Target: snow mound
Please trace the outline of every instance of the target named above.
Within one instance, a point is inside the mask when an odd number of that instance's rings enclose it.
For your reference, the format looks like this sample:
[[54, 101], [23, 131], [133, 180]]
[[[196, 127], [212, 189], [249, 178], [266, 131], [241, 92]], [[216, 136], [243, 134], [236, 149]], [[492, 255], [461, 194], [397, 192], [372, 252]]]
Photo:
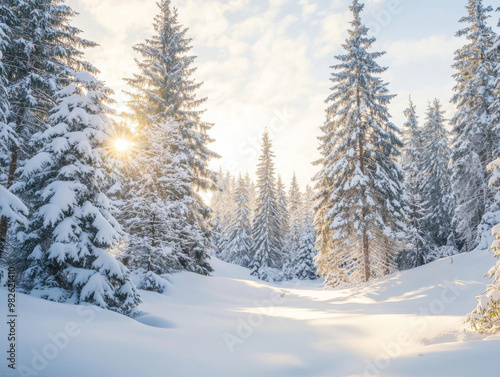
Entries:
[[145, 325], [153, 327], [169, 329], [167, 328], [173, 328], [177, 327], [175, 324], [170, 321], [169, 321], [164, 318], [148, 313], [143, 313], [133, 319]]

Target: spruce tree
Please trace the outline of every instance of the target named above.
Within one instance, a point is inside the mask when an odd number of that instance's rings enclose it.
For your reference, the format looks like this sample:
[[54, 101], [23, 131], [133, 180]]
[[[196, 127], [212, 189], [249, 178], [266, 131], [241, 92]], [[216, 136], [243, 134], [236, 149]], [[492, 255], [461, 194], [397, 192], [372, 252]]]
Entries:
[[218, 257], [226, 262], [230, 262], [227, 256], [230, 252], [228, 245], [230, 237], [230, 228], [234, 218], [234, 211], [235, 207], [233, 178], [229, 171], [228, 171], [223, 177], [220, 183], [221, 192], [219, 202], [220, 232], [218, 248], [219, 252]]
[[245, 267], [249, 267], [253, 258], [252, 254], [251, 233], [252, 232], [250, 219], [249, 196], [248, 186], [246, 181], [240, 175], [234, 193], [235, 212], [233, 217], [233, 221], [229, 229], [229, 239], [227, 247], [227, 254], [224, 256], [226, 261]]
[[[496, 239], [491, 246], [491, 250], [498, 261], [494, 267], [487, 272], [486, 276], [493, 281], [484, 293], [478, 297], [478, 304], [475, 310], [467, 316], [467, 321], [474, 330], [480, 333], [484, 333], [494, 335], [500, 333], [500, 223], [492, 228], [492, 233]], [[497, 159], [489, 165], [489, 170], [492, 174], [490, 181], [491, 186], [498, 186], [500, 183], [500, 159]], [[497, 194], [496, 200], [500, 200], [500, 195]]]
[[371, 278], [386, 275], [394, 268], [394, 258], [399, 249], [404, 230], [405, 213], [403, 191], [402, 172], [394, 161], [402, 144], [397, 135], [400, 130], [389, 121], [390, 117], [387, 107], [393, 96], [388, 93], [387, 85], [377, 76], [387, 70], [375, 62], [383, 53], [368, 51], [376, 39], [368, 37], [368, 30], [361, 22], [360, 15], [364, 5], [355, 0], [350, 8], [354, 16], [347, 41], [343, 46], [346, 54], [337, 57], [339, 63], [333, 66], [332, 81], [334, 85], [328, 100], [327, 119], [322, 131], [326, 133], [321, 150], [323, 157], [321, 174], [316, 178], [325, 198], [321, 207], [317, 209], [317, 216], [325, 216], [320, 220], [334, 232], [331, 247], [320, 249], [316, 262], [328, 285], [338, 284], [336, 276], [342, 276], [351, 283], [366, 282]]
[[110, 203], [101, 186], [107, 174], [104, 169], [105, 147], [110, 138], [112, 124], [107, 115], [111, 112], [107, 106], [111, 91], [87, 72], [73, 72], [72, 76], [67, 77], [68, 85], [56, 92], [56, 105], [48, 119], [49, 127], [43, 132], [37, 134], [33, 146], [38, 152], [22, 169], [21, 182], [15, 187], [33, 199], [33, 209], [21, 249], [26, 257], [27, 267], [23, 273], [22, 288], [31, 294], [57, 302], [89, 303], [127, 315], [140, 301], [130, 280], [128, 270], [107, 251], [122, 239], [120, 226], [111, 213]]
[[279, 207], [276, 190], [276, 185], [275, 170], [273, 160], [274, 154], [271, 150], [272, 146], [269, 134], [266, 130], [263, 136], [262, 155], [260, 156], [257, 174], [258, 179], [257, 182], [258, 194], [256, 213], [253, 226], [253, 259], [251, 265], [251, 274], [263, 280], [279, 280], [280, 276], [277, 270], [281, 269], [283, 264], [281, 250], [281, 241], [279, 217]]
[[[490, 194], [493, 198], [486, 207], [486, 211], [478, 228], [477, 248], [484, 250], [488, 248], [492, 242], [491, 227], [499, 222], [500, 222], [500, 201], [496, 199], [500, 188], [497, 186], [490, 186]], [[488, 56], [488, 59], [493, 62], [496, 66], [493, 72], [494, 79], [492, 83], [493, 85], [493, 100], [489, 109], [491, 117], [493, 133], [500, 135], [500, 35], [496, 33], [493, 47], [487, 52]], [[494, 152], [495, 157], [500, 154], [500, 149], [497, 148]], [[500, 8], [496, 10], [500, 12]]]
[[314, 259], [317, 255], [317, 251], [315, 247], [316, 235], [312, 222], [312, 218], [306, 219], [300, 240], [297, 254], [294, 261], [294, 271], [293, 276], [298, 279], [303, 280], [316, 280], [317, 278], [316, 268], [314, 263]]
[[218, 188], [213, 193], [211, 200], [212, 229], [212, 241], [214, 245], [216, 255], [219, 256], [221, 252], [222, 232], [222, 223], [225, 209], [223, 200], [225, 195], [224, 182], [224, 175], [221, 167], [216, 176], [216, 179], [218, 183]]
[[245, 181], [249, 189], [249, 193], [250, 218], [252, 224], [253, 224], [253, 220], [255, 217], [257, 198], [256, 187], [254, 182], [250, 177], [250, 176], [247, 171], [245, 177]]
[[418, 119], [415, 106], [410, 97], [410, 102], [409, 106], [405, 111], [406, 121], [403, 135], [404, 151], [402, 161], [402, 166], [405, 178], [405, 183], [408, 208], [407, 216], [408, 238], [408, 247], [402, 251], [398, 258], [398, 267], [402, 270], [410, 269], [424, 264], [426, 256], [431, 248], [427, 234], [424, 219], [425, 215], [424, 202], [422, 194], [422, 183], [421, 178], [423, 167], [423, 137], [424, 133], [420, 128], [418, 124]]
[[193, 178], [190, 172], [188, 158], [189, 153], [181, 136], [180, 127], [173, 119], [169, 121], [150, 125], [147, 134], [141, 135], [136, 142], [139, 152], [135, 159], [135, 165], [131, 170], [132, 176], [128, 185], [125, 185], [126, 194], [121, 216], [129, 237], [127, 251], [120, 257], [139, 277], [138, 288], [163, 292], [167, 284], [161, 276], [174, 271], [183, 269], [204, 274], [211, 270], [209, 266], [200, 264], [196, 249], [203, 245], [199, 222], [205, 219], [193, 217], [190, 210], [196, 200], [189, 195]]
[[314, 194], [311, 187], [307, 186], [306, 191], [302, 199], [299, 211], [303, 217], [299, 240], [299, 244], [295, 256], [293, 264], [294, 268], [293, 277], [303, 280], [314, 280], [318, 278], [314, 261], [317, 254], [317, 250], [315, 245], [316, 241], [316, 233], [314, 227], [314, 211], [313, 206]]
[[302, 232], [304, 225], [304, 218], [305, 214], [304, 209], [304, 203], [298, 182], [295, 173], [293, 175], [288, 197], [289, 206], [290, 226], [290, 249], [291, 247], [290, 253], [291, 257], [295, 255], [298, 249]]
[[[7, 26], [7, 17], [11, 16], [11, 11], [5, 4], [0, 4], [0, 217], [7, 225], [11, 222], [15, 222], [22, 224], [26, 222], [25, 214], [27, 215], [28, 210], [22, 201], [13, 193], [7, 189], [8, 174], [5, 168], [9, 161], [9, 157], [10, 145], [17, 140], [14, 130], [7, 124], [7, 120], [9, 113], [9, 105], [6, 86], [6, 70], [3, 64], [3, 60], [4, 52], [7, 47], [10, 30]], [[0, 238], [0, 247], [5, 244], [6, 240]], [[2, 257], [0, 249], [0, 259]]]
[[[186, 259], [190, 260], [194, 255], [198, 265], [194, 270], [198, 272], [208, 273], [208, 253], [213, 247], [209, 221], [210, 209], [205, 205], [198, 192], [200, 190], [213, 190], [217, 188], [215, 182], [215, 173], [210, 170], [208, 166], [210, 159], [218, 156], [207, 147], [212, 140], [207, 133], [213, 125], [201, 121], [203, 111], [199, 109], [206, 99], [197, 97], [196, 93], [202, 84], [194, 82], [192, 75], [195, 70], [193, 65], [195, 57], [190, 55], [192, 40], [186, 37], [187, 29], [179, 24], [177, 10], [171, 4], [170, 0], [159, 0], [158, 5], [160, 10], [154, 21], [155, 36], [138, 45], [133, 48], [141, 56], [136, 61], [139, 71], [133, 78], [126, 80], [131, 89], [129, 105], [131, 112], [130, 117], [137, 126], [138, 133], [147, 134], [152, 124], [160, 124], [172, 119], [179, 125], [185, 149], [190, 151], [187, 155], [189, 168], [189, 173], [193, 177], [189, 193], [185, 194], [191, 198], [187, 213], [183, 217], [188, 223], [181, 227], [177, 236], [181, 241]], [[186, 233], [192, 224], [191, 234]]]
[[[499, 130], [493, 125], [491, 109], [494, 98], [492, 85], [495, 81], [494, 67], [498, 62], [498, 55], [495, 59], [488, 52], [493, 46], [495, 34], [487, 24], [492, 7], [483, 5], [482, 0], [468, 0], [467, 15], [459, 21], [467, 25], [457, 32], [457, 37], [466, 37], [467, 43], [456, 52], [454, 68], [458, 71], [454, 76], [456, 81], [455, 94], [452, 100], [458, 110], [452, 121], [454, 139], [452, 157], [453, 165], [452, 188], [456, 204], [456, 208], [453, 221], [459, 243], [466, 252], [476, 247], [482, 234], [478, 234], [478, 227], [490, 205], [494, 204], [494, 190], [488, 187], [489, 173], [486, 172], [486, 167], [497, 155], [499, 139]], [[495, 224], [489, 224], [489, 228]]]
[[[0, 9], [3, 26], [3, 34], [8, 30], [8, 38], [4, 39], [2, 55], [3, 55], [5, 85], [9, 107], [7, 122], [10, 126], [10, 133], [2, 159], [3, 169], [2, 186], [9, 191], [17, 181], [16, 170], [35, 153], [29, 146], [32, 135], [44, 129], [48, 114], [53, 105], [54, 92], [59, 89], [67, 74], [68, 69], [83, 70], [94, 69], [82, 59], [82, 48], [94, 46], [95, 44], [79, 37], [80, 31], [69, 24], [75, 13], [70, 7], [51, 0], [4, 0]], [[3, 215], [0, 219], [0, 256], [4, 253], [11, 222]], [[32, 198], [21, 198], [27, 201]]]
[[433, 247], [439, 248], [447, 245], [449, 239], [453, 232], [451, 223], [454, 210], [454, 203], [451, 190], [450, 173], [449, 165], [451, 153], [449, 146], [448, 133], [444, 124], [444, 111], [442, 111], [440, 102], [436, 99], [429, 107], [426, 122], [422, 130], [423, 138], [422, 152], [421, 187], [424, 202], [423, 206], [425, 211], [424, 224], [425, 222], [426, 232], [430, 237]]
[[288, 201], [284, 184], [280, 175], [278, 173], [278, 177], [276, 185], [277, 202], [278, 206], [278, 216], [280, 243], [280, 248], [282, 252], [283, 258], [282, 256], [283, 261], [289, 259], [289, 249], [286, 248], [289, 244], [290, 232], [290, 217], [288, 207]]

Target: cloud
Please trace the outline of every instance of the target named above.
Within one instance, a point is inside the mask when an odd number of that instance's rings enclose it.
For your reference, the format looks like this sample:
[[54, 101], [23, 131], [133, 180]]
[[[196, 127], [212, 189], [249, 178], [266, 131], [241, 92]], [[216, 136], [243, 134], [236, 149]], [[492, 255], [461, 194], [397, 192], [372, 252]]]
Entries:
[[339, 50], [340, 45], [346, 41], [348, 24], [352, 17], [349, 11], [341, 13], [331, 13], [324, 17], [321, 22], [319, 35], [315, 41], [316, 50], [315, 57], [320, 58], [324, 57], [331, 53], [335, 50]]
[[310, 0], [300, 0], [299, 3], [302, 7], [302, 16], [307, 19], [311, 16], [315, 14], [316, 14], [318, 7], [316, 3], [311, 3]]
[[387, 46], [386, 49], [389, 54], [394, 57], [397, 64], [401, 64], [409, 62], [420, 61], [429, 61], [429, 59], [449, 59], [459, 47], [461, 43], [460, 39], [451, 36], [439, 35], [435, 35], [424, 39], [416, 40], [402, 40], [394, 42]]

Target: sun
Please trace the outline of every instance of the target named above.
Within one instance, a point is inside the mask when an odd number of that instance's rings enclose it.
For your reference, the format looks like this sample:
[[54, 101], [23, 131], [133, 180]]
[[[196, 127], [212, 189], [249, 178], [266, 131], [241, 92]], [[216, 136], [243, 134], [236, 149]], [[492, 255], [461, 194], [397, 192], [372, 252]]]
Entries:
[[130, 141], [126, 139], [122, 138], [118, 138], [113, 141], [113, 148], [116, 152], [121, 153], [125, 153], [129, 152], [132, 147], [133, 143]]

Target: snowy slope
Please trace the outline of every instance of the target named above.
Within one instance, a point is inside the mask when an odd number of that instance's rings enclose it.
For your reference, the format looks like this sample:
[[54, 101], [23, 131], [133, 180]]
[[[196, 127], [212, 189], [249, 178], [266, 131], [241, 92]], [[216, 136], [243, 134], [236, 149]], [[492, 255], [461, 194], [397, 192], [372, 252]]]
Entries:
[[[491, 255], [481, 251], [439, 261], [412, 271], [401, 273], [349, 290], [325, 290], [317, 283], [289, 283], [285, 285], [273, 285], [257, 281], [245, 269], [213, 260], [214, 278], [180, 272], [172, 277], [173, 284], [165, 295], [141, 292], [143, 303], [139, 308], [143, 313], [138, 319], [132, 319], [101, 309], [58, 304], [18, 294], [18, 349], [17, 372], [11, 372], [6, 366], [5, 358], [1, 361], [0, 376], [87, 377], [299, 377], [349, 377], [354, 376], [421, 377], [494, 377], [498, 376], [500, 337], [480, 338], [475, 334], [463, 332], [463, 317], [476, 306], [475, 296], [484, 290], [486, 281], [482, 276], [494, 264]], [[0, 289], [0, 307], [6, 308], [6, 290]], [[2, 350], [6, 349], [7, 326], [2, 327]]]

